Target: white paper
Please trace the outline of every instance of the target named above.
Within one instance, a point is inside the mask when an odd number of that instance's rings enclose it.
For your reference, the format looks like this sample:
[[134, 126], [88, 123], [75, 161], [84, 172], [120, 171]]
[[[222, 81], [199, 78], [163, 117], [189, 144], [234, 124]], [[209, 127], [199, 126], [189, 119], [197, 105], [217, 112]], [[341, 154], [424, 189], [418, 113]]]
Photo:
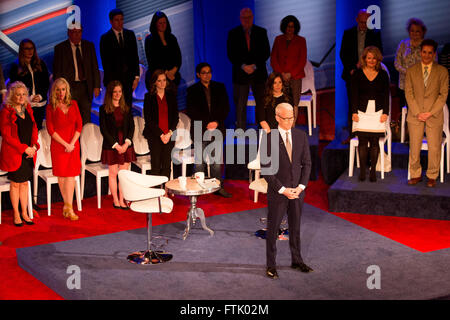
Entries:
[[375, 112], [375, 100], [369, 100], [367, 105], [366, 112], [358, 111], [359, 122], [353, 121], [352, 131], [355, 132], [359, 131], [363, 132], [384, 133], [386, 129], [386, 122], [380, 122], [380, 119], [383, 113], [383, 110], [378, 110], [380, 111]]

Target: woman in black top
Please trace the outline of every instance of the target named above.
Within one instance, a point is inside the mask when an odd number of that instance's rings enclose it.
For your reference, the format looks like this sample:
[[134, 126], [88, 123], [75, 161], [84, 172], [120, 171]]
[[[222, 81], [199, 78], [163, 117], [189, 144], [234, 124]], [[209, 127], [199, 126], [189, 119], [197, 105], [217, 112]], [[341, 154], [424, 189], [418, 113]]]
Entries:
[[106, 91], [104, 104], [100, 108], [99, 119], [101, 131], [103, 138], [101, 161], [109, 166], [109, 186], [113, 199], [113, 204], [114, 208], [128, 209], [125, 203], [121, 189], [117, 182], [117, 175], [119, 170], [129, 170], [131, 162], [136, 160], [136, 156], [132, 144], [132, 140], [135, 128], [132, 114], [129, 106], [126, 105], [123, 93], [122, 84], [118, 81], [111, 81], [108, 85]]
[[171, 33], [171, 29], [169, 21], [166, 15], [162, 11], [157, 11], [152, 18], [149, 29], [151, 34], [145, 38], [145, 50], [148, 66], [148, 70], [146, 76], [146, 86], [149, 91], [150, 85], [150, 79], [154, 72], [158, 69], [164, 70], [167, 78], [170, 82], [170, 89], [175, 91], [180, 82], [181, 78], [179, 71], [182, 61], [181, 52], [176, 37]]
[[156, 70], [151, 78], [150, 85], [150, 90], [145, 94], [143, 111], [145, 122], [145, 127], [142, 135], [147, 139], [150, 151], [151, 169], [151, 175], [158, 175], [170, 177], [171, 163], [171, 152], [175, 144], [175, 142], [172, 136], [175, 130], [179, 120], [177, 101], [176, 96], [170, 91], [166, 90], [167, 80], [164, 70]]
[[264, 103], [263, 108], [257, 108], [256, 113], [257, 120], [262, 128], [268, 133], [273, 129], [275, 129], [278, 127], [278, 123], [275, 118], [275, 109], [278, 104], [286, 102], [292, 105], [292, 97], [287, 93], [288, 89], [283, 82], [281, 73], [273, 72], [269, 76], [266, 82], [265, 90]]
[[[384, 110], [379, 121], [383, 122], [387, 121], [389, 112], [389, 77], [386, 71], [381, 68], [381, 62], [383, 58], [378, 48], [373, 46], [365, 48], [360, 58], [361, 68], [356, 70], [353, 74], [351, 80], [351, 97], [352, 121], [359, 122], [358, 111], [366, 112], [368, 103], [371, 99], [375, 101], [375, 111]], [[362, 132], [357, 131], [359, 142], [358, 150], [360, 159], [360, 173], [359, 180], [364, 182], [366, 175], [366, 168], [368, 153], [370, 153], [370, 182], [376, 182], [376, 165], [379, 153], [379, 138], [385, 135], [384, 133]]]
[[11, 66], [9, 73], [10, 82], [21, 81], [27, 86], [30, 96], [30, 100], [38, 130], [42, 129], [42, 123], [45, 116], [45, 112], [47, 103], [47, 94], [49, 87], [49, 74], [45, 62], [38, 57], [35, 44], [29, 39], [23, 39], [19, 45], [19, 49], [18, 58]]

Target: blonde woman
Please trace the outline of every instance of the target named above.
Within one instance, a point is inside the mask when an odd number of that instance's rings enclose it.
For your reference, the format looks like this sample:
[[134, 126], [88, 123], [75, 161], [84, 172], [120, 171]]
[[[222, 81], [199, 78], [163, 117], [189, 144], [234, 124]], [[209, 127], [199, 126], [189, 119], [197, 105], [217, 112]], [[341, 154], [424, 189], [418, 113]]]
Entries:
[[[381, 68], [381, 62], [383, 58], [379, 49], [373, 45], [365, 48], [360, 58], [360, 62], [361, 68], [356, 70], [352, 75], [351, 80], [351, 97], [352, 121], [359, 122], [358, 111], [366, 112], [368, 103], [371, 99], [375, 101], [375, 111], [383, 110], [379, 120], [381, 122], [387, 121], [389, 112], [389, 77], [386, 71]], [[380, 137], [385, 133], [361, 132], [357, 132], [359, 143], [358, 149], [360, 160], [360, 173], [359, 180], [364, 182], [366, 175], [366, 165], [368, 158], [368, 153], [370, 153], [370, 182], [376, 182], [376, 165], [378, 157], [380, 151], [378, 142]], [[368, 150], [368, 142], [370, 146]]]
[[71, 99], [69, 83], [63, 78], [59, 78], [52, 84], [50, 102], [47, 108], [46, 122], [48, 133], [52, 137], [51, 146], [51, 153], [53, 169], [53, 174], [58, 177], [58, 183], [64, 201], [63, 216], [71, 220], [78, 220], [79, 217], [75, 214], [72, 207], [75, 184], [75, 177], [79, 175], [81, 170], [80, 151], [79, 139], [82, 128], [82, 120], [76, 100]]
[[[32, 179], [34, 165], [36, 158], [36, 152], [39, 147], [38, 142], [38, 132], [28, 95], [28, 90], [24, 83], [17, 81], [11, 84], [7, 93], [6, 102], [0, 113], [0, 126], [2, 138], [2, 143], [0, 153], [0, 169], [8, 172], [8, 178], [10, 181], [10, 197], [14, 213], [14, 225], [20, 228], [23, 224], [23, 220], [29, 226], [34, 224], [27, 214], [28, 198], [28, 181]], [[19, 201], [23, 212], [19, 213]]]
[[103, 136], [102, 153], [102, 163], [107, 164], [109, 168], [109, 186], [113, 199], [113, 207], [117, 209], [129, 210], [125, 203], [121, 189], [117, 182], [117, 175], [119, 170], [129, 170], [131, 162], [136, 160], [136, 156], [132, 144], [132, 139], [135, 129], [133, 117], [129, 106], [126, 105], [124, 97], [122, 84], [118, 81], [112, 81], [107, 86], [104, 103], [100, 108], [99, 121], [100, 119], [100, 129]]

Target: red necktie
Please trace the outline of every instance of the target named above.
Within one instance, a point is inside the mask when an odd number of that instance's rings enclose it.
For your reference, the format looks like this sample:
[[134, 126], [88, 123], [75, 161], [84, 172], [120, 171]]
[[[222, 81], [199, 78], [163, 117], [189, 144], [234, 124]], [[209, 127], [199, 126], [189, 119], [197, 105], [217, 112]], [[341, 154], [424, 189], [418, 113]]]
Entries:
[[248, 30], [246, 30], [245, 33], [246, 40], [248, 49], [250, 52], [250, 31]]

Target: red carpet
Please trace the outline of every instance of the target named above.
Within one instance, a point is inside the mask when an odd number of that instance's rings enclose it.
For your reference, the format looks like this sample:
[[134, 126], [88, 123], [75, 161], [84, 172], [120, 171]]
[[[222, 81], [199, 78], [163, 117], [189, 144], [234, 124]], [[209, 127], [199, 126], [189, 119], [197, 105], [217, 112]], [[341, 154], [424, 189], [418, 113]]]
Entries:
[[[12, 210], [2, 212], [2, 223], [0, 227], [0, 240], [3, 244], [0, 247], [0, 299], [14, 300], [19, 299], [60, 299], [62, 298], [18, 266], [15, 249], [18, 248], [88, 237], [146, 227], [146, 215], [112, 208], [112, 197], [105, 195], [102, 199], [102, 209], [98, 210], [96, 197], [87, 198], [83, 200], [83, 211], [78, 213], [80, 220], [71, 222], [62, 217], [62, 203], [56, 203], [52, 205], [52, 216], [47, 216], [46, 206], [41, 207], [46, 209], [39, 211], [39, 216], [34, 217], [36, 223], [33, 227], [25, 225], [20, 228], [13, 226]], [[264, 194], [257, 203], [252, 203], [253, 195], [248, 188], [248, 181], [225, 181], [226, 190], [233, 194], [233, 198], [227, 199], [214, 195], [206, 195], [199, 198], [197, 205], [202, 208], [207, 216], [229, 213], [265, 207], [267, 203]], [[174, 209], [172, 213], [163, 215], [153, 214], [153, 225], [185, 221], [189, 202], [187, 197], [175, 196], [174, 201]]]
[[[105, 195], [102, 199], [102, 210], [96, 210], [96, 197], [88, 198], [83, 201], [83, 211], [80, 215], [80, 220], [72, 223], [61, 216], [62, 203], [52, 204], [52, 216], [48, 217], [46, 210], [40, 211], [40, 217], [36, 217], [36, 225], [17, 228], [12, 225], [12, 211], [2, 212], [2, 223], [0, 227], [0, 239], [3, 243], [0, 247], [0, 299], [18, 300], [25, 299], [53, 300], [62, 298], [18, 266], [15, 249], [18, 248], [99, 235], [145, 227], [146, 223], [145, 215], [122, 210], [112, 209], [112, 198]], [[442, 221], [418, 219], [344, 213], [331, 213], [337, 216], [421, 252], [427, 252], [450, 247], [450, 221]], [[227, 199], [213, 195], [207, 195], [199, 198], [198, 205], [204, 209], [207, 216], [230, 213], [257, 208], [265, 207], [267, 203], [265, 195], [260, 195], [258, 204], [253, 203], [253, 193], [248, 190], [248, 181], [226, 181], [225, 185], [227, 190], [233, 194], [233, 198]], [[318, 181], [311, 181], [308, 186], [305, 202], [328, 212], [328, 204], [327, 191], [329, 187], [320, 175]], [[153, 221], [154, 225], [171, 223], [185, 220], [189, 203], [187, 197], [173, 197], [175, 204], [174, 210], [171, 214], [163, 215], [153, 214]]]
[[421, 219], [389, 216], [372, 215], [345, 213], [333, 213], [333, 214], [367, 229], [421, 252], [428, 252], [448, 248], [450, 247], [450, 221]]

